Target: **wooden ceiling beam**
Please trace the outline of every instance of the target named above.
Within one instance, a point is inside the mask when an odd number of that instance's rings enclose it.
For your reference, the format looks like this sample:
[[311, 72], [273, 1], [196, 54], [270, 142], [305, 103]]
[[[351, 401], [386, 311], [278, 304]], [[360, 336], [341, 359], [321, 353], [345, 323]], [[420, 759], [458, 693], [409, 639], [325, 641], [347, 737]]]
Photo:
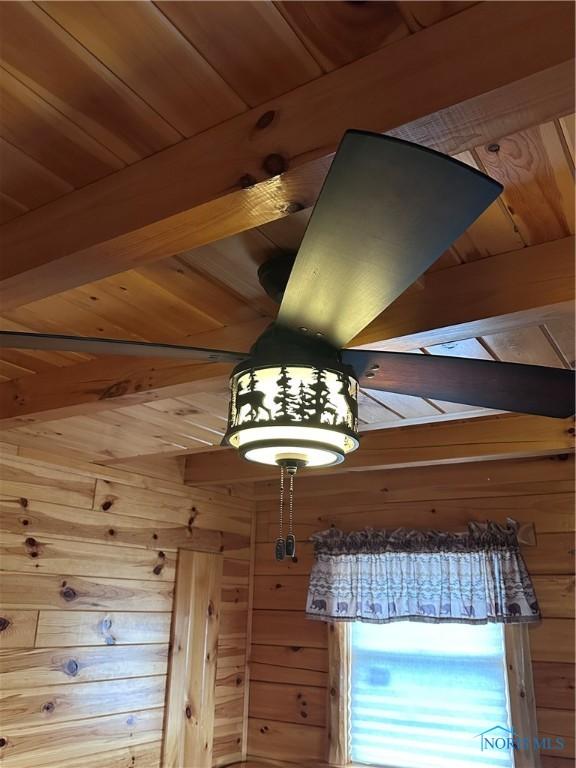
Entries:
[[314, 202], [339, 139], [348, 127], [387, 132], [452, 154], [574, 110], [573, 38], [574, 5], [566, 2], [498, 3], [480, 3], [436, 25], [395, 42], [370, 55], [269, 102], [7, 223], [1, 231], [5, 256], [0, 271], [0, 304], [7, 309], [229, 236], [280, 217]]
[[[539, 245], [426, 274], [422, 289], [404, 294], [354, 340], [354, 346], [375, 344], [376, 348], [401, 350], [496, 332], [521, 325], [528, 318], [538, 325], [570, 308], [574, 298], [574, 237]], [[132, 358], [107, 358], [0, 383], [0, 422], [5, 429], [82, 414], [88, 414], [119, 407], [208, 390], [230, 371], [231, 366], [188, 364]], [[247, 351], [269, 320], [262, 319], [200, 334], [189, 339], [190, 345]]]
[[524, 248], [445, 269], [427, 273], [420, 278], [421, 290], [412, 290], [402, 295], [354, 339], [349, 346], [357, 347], [361, 346], [393, 351], [405, 351], [475, 336], [488, 335], [518, 327], [526, 323], [541, 324], [561, 309], [572, 312], [575, 295], [575, 237], [570, 236], [562, 239]]
[[[574, 419], [554, 419], [536, 416], [506, 415], [472, 420], [402, 427], [370, 432], [362, 436], [360, 448], [340, 465], [313, 470], [314, 475], [340, 474], [344, 472], [390, 469], [502, 459], [512, 459], [568, 453], [574, 450]], [[270, 479], [278, 474], [277, 468], [244, 461], [234, 449], [219, 451], [217, 455], [197, 454], [186, 457], [185, 482], [191, 485], [209, 485], [223, 483], [250, 482]]]

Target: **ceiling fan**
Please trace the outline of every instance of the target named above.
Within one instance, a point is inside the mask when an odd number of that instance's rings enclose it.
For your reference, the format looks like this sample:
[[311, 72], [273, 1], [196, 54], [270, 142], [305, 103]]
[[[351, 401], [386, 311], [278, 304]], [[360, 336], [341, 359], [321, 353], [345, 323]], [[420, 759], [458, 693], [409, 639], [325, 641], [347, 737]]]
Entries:
[[495, 409], [563, 418], [574, 413], [574, 377], [572, 371], [529, 365], [405, 353], [344, 349], [345, 345], [407, 289], [500, 194], [502, 186], [475, 169], [429, 149], [391, 137], [351, 129], [344, 135], [311, 217], [296, 259], [292, 262], [274, 260], [259, 269], [260, 282], [270, 295], [282, 296], [278, 317], [256, 342], [249, 353], [132, 341], [33, 333], [0, 332], [0, 344], [5, 347], [82, 352], [92, 354], [148, 356], [238, 364], [231, 377], [230, 419], [225, 441], [251, 460], [287, 467], [291, 472], [301, 465], [320, 466], [338, 462], [358, 446], [357, 409], [358, 387], [423, 397]]

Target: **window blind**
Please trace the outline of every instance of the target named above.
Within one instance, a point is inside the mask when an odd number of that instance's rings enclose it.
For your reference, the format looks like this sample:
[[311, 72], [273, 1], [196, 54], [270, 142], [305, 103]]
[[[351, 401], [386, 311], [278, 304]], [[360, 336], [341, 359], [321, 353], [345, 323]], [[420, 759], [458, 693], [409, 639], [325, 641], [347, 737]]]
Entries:
[[511, 728], [506, 677], [503, 626], [499, 624], [476, 625], [399, 622], [382, 625], [354, 622], [351, 629], [351, 661], [350, 740], [352, 761], [396, 768], [513, 768], [513, 752], [508, 749], [487, 750], [480, 734], [495, 728], [494, 734], [501, 735]]

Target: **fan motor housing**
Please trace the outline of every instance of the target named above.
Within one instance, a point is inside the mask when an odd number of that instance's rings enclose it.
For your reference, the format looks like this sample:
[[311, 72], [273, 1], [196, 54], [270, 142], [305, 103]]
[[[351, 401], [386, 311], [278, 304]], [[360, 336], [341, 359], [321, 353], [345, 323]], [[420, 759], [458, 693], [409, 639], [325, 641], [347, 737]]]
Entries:
[[269, 297], [275, 302], [280, 304], [289, 279], [291, 274], [296, 257], [296, 253], [284, 253], [274, 256], [262, 263], [258, 269], [258, 278], [261, 285]]

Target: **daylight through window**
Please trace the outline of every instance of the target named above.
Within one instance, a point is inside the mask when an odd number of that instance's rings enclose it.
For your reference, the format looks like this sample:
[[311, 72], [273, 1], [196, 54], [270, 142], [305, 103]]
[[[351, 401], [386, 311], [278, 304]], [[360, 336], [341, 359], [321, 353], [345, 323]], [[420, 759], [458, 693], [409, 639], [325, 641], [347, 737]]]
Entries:
[[510, 749], [485, 750], [481, 734], [495, 728], [493, 733], [506, 738], [510, 723], [506, 675], [503, 624], [476, 625], [399, 622], [383, 625], [355, 622], [351, 628], [351, 659], [350, 740], [352, 761], [396, 768], [513, 768], [513, 755]]

